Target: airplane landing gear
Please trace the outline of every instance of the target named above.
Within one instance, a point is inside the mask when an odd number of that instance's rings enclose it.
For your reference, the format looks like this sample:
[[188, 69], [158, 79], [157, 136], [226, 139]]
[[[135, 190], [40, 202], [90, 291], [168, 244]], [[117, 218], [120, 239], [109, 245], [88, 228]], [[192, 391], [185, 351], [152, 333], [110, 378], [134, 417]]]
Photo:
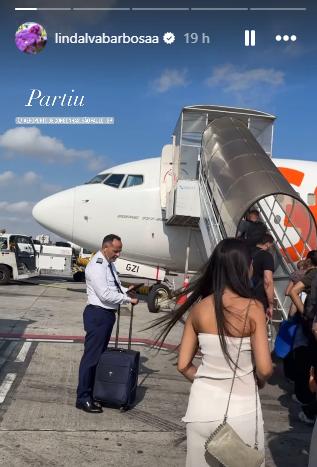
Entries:
[[157, 313], [168, 306], [168, 301], [171, 297], [171, 289], [164, 283], [159, 283], [152, 286], [148, 295], [148, 309], [150, 313]]

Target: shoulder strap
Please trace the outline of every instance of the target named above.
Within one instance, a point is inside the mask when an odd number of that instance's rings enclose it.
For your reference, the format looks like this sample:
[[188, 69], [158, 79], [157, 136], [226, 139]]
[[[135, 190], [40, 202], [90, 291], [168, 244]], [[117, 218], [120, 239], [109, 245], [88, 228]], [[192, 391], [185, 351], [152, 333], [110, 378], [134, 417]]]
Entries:
[[231, 397], [234, 383], [238, 366], [242, 343], [244, 336], [248, 316], [251, 303], [251, 298], [248, 304], [246, 313], [244, 323], [243, 329], [239, 345], [238, 354], [234, 369], [231, 386], [230, 388], [227, 406], [225, 411], [223, 423], [226, 423], [228, 414]]
[[[247, 309], [244, 324], [242, 335], [240, 341], [237, 359], [235, 365], [234, 372], [230, 389], [226, 410], [224, 416], [223, 423], [224, 425], [227, 421], [228, 414], [231, 397], [234, 383], [236, 375], [239, 359], [241, 350], [242, 342], [244, 335], [245, 330], [250, 307], [251, 303], [250, 299]], [[255, 437], [254, 449], [258, 449], [258, 402], [257, 385], [255, 372], [253, 372], [254, 377], [255, 391], [256, 416]]]

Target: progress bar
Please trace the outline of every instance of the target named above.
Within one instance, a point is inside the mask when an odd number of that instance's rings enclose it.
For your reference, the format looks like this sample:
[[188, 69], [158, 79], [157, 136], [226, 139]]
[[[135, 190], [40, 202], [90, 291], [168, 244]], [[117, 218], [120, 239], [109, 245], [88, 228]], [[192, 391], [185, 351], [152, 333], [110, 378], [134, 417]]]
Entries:
[[250, 9], [248, 8], [238, 8], [234, 7], [230, 8], [218, 7], [208, 7], [202, 8], [197, 7], [193, 8], [190, 8], [191, 11], [247, 11]]
[[172, 7], [168, 8], [160, 7], [146, 8], [148, 7], [141, 7], [137, 8], [131, 8], [131, 11], [190, 11], [190, 8]]
[[133, 8], [135, 7], [127, 8], [119, 8], [111, 7], [113, 8], [95, 7], [77, 7], [69, 8], [59, 7], [16, 7], [14, 11], [285, 11], [307, 11], [307, 7], [289, 8], [284, 8], [274, 7], [270, 8], [266, 7], [260, 8], [235, 7], [231, 8], [217, 7], [212, 8], [208, 7], [204, 8], [197, 7], [193, 8], [175, 8], [171, 7], [167, 8], [161, 7], [153, 7]]
[[112, 7], [114, 8], [100, 7], [79, 7], [77, 8], [75, 7], [71, 9], [75, 11], [114, 11], [130, 11], [130, 8], [118, 8]]
[[295, 8], [290, 8], [292, 7], [286, 8], [273, 7], [271, 8], [266, 7], [262, 8], [249, 8], [250, 11], [307, 11], [307, 8], [303, 7]]
[[28, 7], [26, 8], [22, 7], [19, 7], [15, 8], [15, 11], [44, 11], [42, 10], [51, 11], [71, 11], [72, 9], [73, 8], [69, 8], [59, 7], [58, 8], [52, 7], [41, 8], [35, 7]]

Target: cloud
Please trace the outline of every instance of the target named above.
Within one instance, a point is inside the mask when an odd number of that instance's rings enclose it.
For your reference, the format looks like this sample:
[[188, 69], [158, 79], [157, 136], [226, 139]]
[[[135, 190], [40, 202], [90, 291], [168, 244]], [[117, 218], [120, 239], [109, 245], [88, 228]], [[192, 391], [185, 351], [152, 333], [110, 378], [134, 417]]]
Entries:
[[33, 219], [31, 215], [27, 216], [21, 220], [21, 215], [16, 215], [7, 213], [0, 213], [0, 229], [5, 228], [8, 233], [19, 233], [32, 236], [34, 239], [36, 235], [41, 234], [47, 234], [52, 241], [61, 240], [61, 238], [55, 235], [43, 228]]
[[106, 161], [102, 158], [95, 155], [93, 151], [89, 150], [79, 150], [65, 147], [62, 141], [54, 137], [43, 135], [39, 129], [35, 127], [17, 127], [4, 132], [0, 137], [0, 146], [12, 155], [17, 154], [39, 159], [43, 162], [52, 163], [72, 163], [79, 160], [86, 162], [89, 169], [92, 165], [94, 170], [105, 167]]
[[0, 204], [0, 209], [2, 212], [15, 213], [30, 213], [32, 210], [35, 203], [27, 201], [22, 201], [11, 203], [10, 203], [6, 201], [1, 201]]
[[[29, 171], [20, 173], [9, 171], [0, 173], [0, 180], [8, 180], [8, 183], [0, 184], [0, 228], [6, 228], [7, 232], [18, 232], [30, 235], [34, 235], [39, 233], [39, 226], [32, 216], [32, 210], [37, 201], [51, 194], [61, 191], [64, 187], [48, 183], [43, 179], [42, 175], [33, 171]], [[6, 174], [9, 172], [9, 176]]]
[[46, 183], [41, 183], [40, 186], [44, 192], [51, 194], [53, 194], [64, 189], [61, 185]]
[[205, 84], [216, 91], [218, 98], [219, 91], [223, 93], [223, 100], [229, 99], [231, 105], [235, 105], [247, 107], [257, 107], [257, 108], [270, 106], [277, 90], [281, 88], [285, 83], [285, 75], [282, 71], [271, 68], [261, 68], [263, 67], [248, 69], [230, 64], [224, 64], [213, 69], [211, 76], [205, 80]]
[[[21, 230], [19, 227], [18, 229], [14, 228], [15, 229], [9, 228], [9, 229], [7, 228], [8, 222], [13, 223], [20, 223], [21, 225], [21, 217], [11, 216], [2, 216], [1, 214], [0, 218], [0, 222], [5, 222], [2, 224], [6, 226], [6, 231], [9, 232], [14, 233], [17, 231], [21, 232]], [[30, 222], [31, 219], [27, 218], [22, 222]], [[1, 227], [3, 225], [1, 224], [0, 224]]]
[[23, 183], [27, 185], [35, 185], [40, 189], [48, 193], [54, 193], [63, 189], [64, 188], [60, 185], [47, 183], [43, 181], [41, 176], [32, 171], [31, 171], [24, 173], [21, 178]]
[[232, 92], [232, 93], [244, 91], [254, 87], [265, 84], [274, 88], [284, 84], [284, 72], [270, 68], [265, 68], [241, 69], [231, 64], [225, 64], [225, 65], [214, 68], [211, 76], [206, 80], [206, 84], [211, 87], [221, 85], [225, 92]]
[[162, 93], [166, 92], [172, 88], [181, 87], [185, 87], [190, 83], [186, 80], [187, 70], [167, 69], [163, 71], [160, 77], [153, 81], [152, 86], [156, 93]]
[[2, 173], [0, 173], [0, 185], [2, 185], [6, 184], [14, 179], [15, 176], [13, 172], [11, 171], [6, 171]]
[[35, 173], [36, 172], [30, 171], [28, 172], [26, 172], [22, 177], [23, 181], [27, 184], [32, 184], [40, 180], [40, 176]]
[[[0, 187], [9, 186], [9, 184], [13, 186], [14, 192], [17, 192], [17, 189], [22, 189], [23, 191], [27, 187], [29, 193], [31, 188], [32, 186], [37, 194], [41, 192], [52, 194], [62, 190], [64, 188], [60, 185], [47, 183], [43, 181], [42, 176], [32, 171], [25, 172], [25, 173], [20, 175], [11, 171], [7, 171], [0, 174]], [[5, 192], [8, 192], [7, 187]]]

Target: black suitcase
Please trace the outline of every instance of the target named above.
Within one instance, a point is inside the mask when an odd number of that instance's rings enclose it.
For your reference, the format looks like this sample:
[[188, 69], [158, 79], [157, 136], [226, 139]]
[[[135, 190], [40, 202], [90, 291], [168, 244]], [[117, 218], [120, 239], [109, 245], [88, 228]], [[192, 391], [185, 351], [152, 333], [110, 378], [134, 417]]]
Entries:
[[136, 396], [139, 368], [140, 352], [131, 350], [131, 345], [132, 327], [134, 306], [131, 304], [131, 312], [129, 332], [128, 349], [118, 348], [119, 329], [120, 321], [120, 306], [118, 312], [115, 344], [115, 348], [108, 348], [101, 356], [96, 369], [93, 397], [97, 401], [101, 402], [102, 404], [120, 408], [122, 410], [128, 410], [134, 403]]

